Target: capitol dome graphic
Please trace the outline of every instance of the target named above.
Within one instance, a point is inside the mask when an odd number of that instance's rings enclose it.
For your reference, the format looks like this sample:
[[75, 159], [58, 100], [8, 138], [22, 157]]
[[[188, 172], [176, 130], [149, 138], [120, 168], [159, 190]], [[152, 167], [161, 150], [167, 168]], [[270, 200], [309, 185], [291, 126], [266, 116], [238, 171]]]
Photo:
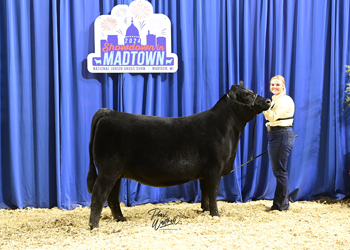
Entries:
[[139, 30], [135, 27], [133, 23], [133, 18], [131, 21], [131, 24], [126, 31], [126, 35], [124, 41], [124, 45], [133, 45], [131, 44], [140, 45], [141, 43], [141, 39], [139, 34]]

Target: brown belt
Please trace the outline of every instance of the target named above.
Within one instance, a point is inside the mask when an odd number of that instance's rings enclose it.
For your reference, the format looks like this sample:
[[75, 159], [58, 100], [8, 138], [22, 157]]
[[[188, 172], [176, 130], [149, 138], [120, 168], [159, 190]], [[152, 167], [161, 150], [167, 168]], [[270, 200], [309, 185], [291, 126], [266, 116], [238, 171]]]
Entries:
[[267, 126], [267, 128], [268, 132], [273, 131], [274, 131], [287, 128], [292, 127], [290, 126]]

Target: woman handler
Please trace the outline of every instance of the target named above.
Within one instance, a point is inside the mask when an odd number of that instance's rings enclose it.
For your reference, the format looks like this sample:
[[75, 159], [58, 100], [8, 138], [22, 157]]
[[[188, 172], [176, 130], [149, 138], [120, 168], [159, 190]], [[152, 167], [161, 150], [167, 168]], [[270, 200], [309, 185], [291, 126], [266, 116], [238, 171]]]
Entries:
[[268, 132], [268, 154], [272, 167], [273, 173], [277, 180], [277, 184], [274, 197], [273, 204], [270, 210], [280, 210], [278, 211], [288, 210], [289, 206], [288, 172], [287, 170], [287, 166], [289, 155], [294, 145], [294, 133], [292, 127], [295, 107], [293, 99], [286, 94], [286, 90], [284, 77], [280, 75], [276, 75], [270, 79], [270, 91], [273, 93], [271, 106], [269, 110], [262, 112], [268, 121], [266, 124]]

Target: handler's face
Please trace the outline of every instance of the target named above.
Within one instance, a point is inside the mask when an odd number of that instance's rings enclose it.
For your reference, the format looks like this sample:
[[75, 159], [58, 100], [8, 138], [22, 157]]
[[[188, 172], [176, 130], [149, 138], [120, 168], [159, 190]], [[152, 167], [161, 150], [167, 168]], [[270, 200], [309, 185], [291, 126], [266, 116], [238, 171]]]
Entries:
[[284, 86], [281, 80], [277, 79], [273, 79], [270, 83], [270, 91], [275, 95], [279, 95], [284, 90]]

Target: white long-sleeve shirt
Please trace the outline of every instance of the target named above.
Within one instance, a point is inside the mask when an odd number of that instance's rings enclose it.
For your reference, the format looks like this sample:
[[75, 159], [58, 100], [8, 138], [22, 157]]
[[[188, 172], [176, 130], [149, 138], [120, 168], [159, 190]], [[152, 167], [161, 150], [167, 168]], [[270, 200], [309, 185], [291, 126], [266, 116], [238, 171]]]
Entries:
[[266, 123], [266, 126], [292, 126], [293, 124], [294, 118], [282, 120], [277, 120], [280, 118], [285, 118], [294, 117], [295, 106], [292, 98], [284, 93], [280, 93], [282, 94], [272, 96], [272, 102], [271, 106], [269, 110], [263, 112], [263, 113], [265, 117], [269, 122]]

